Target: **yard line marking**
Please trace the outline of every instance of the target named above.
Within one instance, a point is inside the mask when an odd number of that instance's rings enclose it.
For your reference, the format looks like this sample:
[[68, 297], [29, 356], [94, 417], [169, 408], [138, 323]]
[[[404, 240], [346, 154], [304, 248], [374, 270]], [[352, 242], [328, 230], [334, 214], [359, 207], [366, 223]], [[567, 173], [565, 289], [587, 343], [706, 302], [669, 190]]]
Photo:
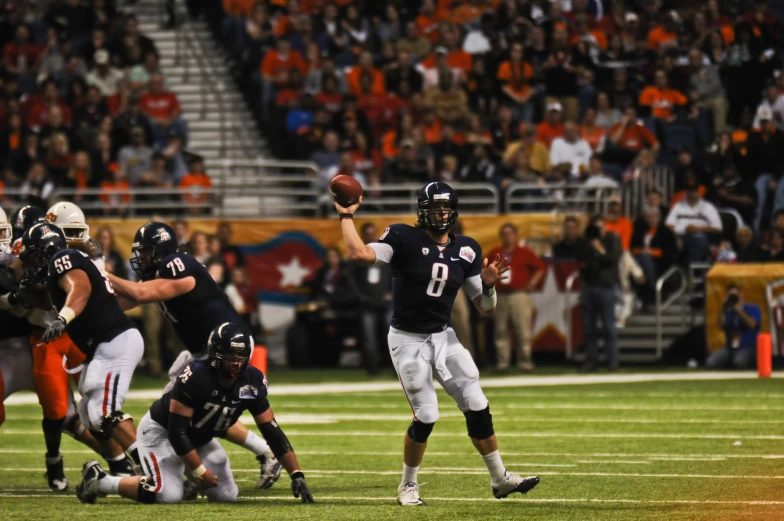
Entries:
[[[729, 434], [704, 434], [682, 433], [556, 433], [533, 432], [529, 433], [504, 433], [504, 438], [629, 438], [652, 439], [721, 439], [744, 440], [784, 440], [784, 435], [751, 435]], [[355, 436], [378, 437], [399, 437], [399, 433], [395, 432], [363, 431], [288, 431], [288, 435], [319, 437], [346, 437]], [[41, 431], [33, 430], [0, 429], [0, 435], [23, 435], [27, 436], [36, 435], [44, 436]], [[464, 433], [434, 433], [430, 437], [465, 437]]]
[[655, 461], [725, 461], [727, 458], [719, 457], [682, 457], [651, 457], [650, 460]]
[[650, 461], [622, 461], [614, 460], [616, 461], [594, 460], [577, 460], [577, 463], [588, 464], [601, 464], [605, 465], [622, 464], [650, 464]]
[[554, 403], [550, 404], [542, 403], [515, 404], [506, 404], [507, 409], [520, 409], [543, 410], [551, 409], [556, 410], [627, 410], [654, 411], [744, 411], [780, 411], [784, 410], [784, 406], [749, 406], [697, 405], [664, 405], [658, 406], [623, 404], [592, 404], [570, 403]]
[[[734, 398], [784, 398], [784, 394], [761, 391], [756, 393], [750, 392], [741, 393], [723, 392], [685, 392], [681, 393], [669, 392], [663, 392], [625, 393], [621, 396], [625, 399], [664, 398], [690, 398], [711, 399]], [[488, 397], [565, 398], [583, 398], [587, 397], [596, 398], [619, 398], [619, 392], [587, 392], [583, 393], [573, 392], [551, 391], [496, 390], [490, 390], [485, 393]]]
[[[719, 371], [685, 371], [676, 373], [648, 373], [584, 375], [538, 376], [493, 377], [482, 379], [482, 388], [527, 387], [635, 383], [670, 381], [706, 381], [749, 380], [759, 378], [756, 371], [723, 372]], [[270, 391], [273, 396], [285, 396], [364, 393], [365, 392], [400, 392], [399, 382], [395, 381], [381, 382], [295, 384], [271, 385]], [[128, 393], [126, 400], [157, 400], [162, 394], [162, 389], [136, 390]], [[12, 395], [5, 401], [6, 405], [19, 404], [36, 405], [39, 401], [34, 393], [25, 392]], [[782, 374], [774, 374], [772, 378], [782, 378]]]
[[[784, 505], [784, 501], [754, 500], [741, 501], [719, 500], [703, 500], [673, 499], [667, 500], [623, 499], [566, 498], [543, 498], [528, 497], [524, 498], [506, 498], [502, 503], [566, 503], [570, 504], [589, 503], [621, 504], [700, 505], [708, 504], [730, 506], [775, 506]], [[317, 496], [317, 501], [353, 501], [386, 502], [397, 505], [396, 499], [392, 497], [333, 496]], [[9, 498], [41, 498], [77, 500], [76, 495], [68, 494], [63, 495], [55, 494], [29, 494], [7, 493], [0, 490], [0, 497]], [[300, 502], [300, 500], [292, 497], [280, 496], [239, 496], [240, 501], [295, 502]], [[499, 504], [496, 498], [483, 498], [465, 497], [461, 498], [449, 497], [426, 497], [430, 501], [459, 502], [488, 502]], [[200, 498], [199, 503], [203, 503], [207, 501]]]
[[[558, 471], [543, 471], [535, 473], [544, 476], [611, 477], [664, 478], [707, 479], [737, 479], [784, 480], [784, 475], [728, 475], [694, 474], [648, 473], [629, 473]], [[383, 476], [390, 475], [397, 476], [401, 474], [400, 470], [330, 470], [308, 469], [308, 476], [361, 475], [372, 475]], [[487, 469], [468, 468], [456, 470], [440, 470], [436, 468], [419, 469], [419, 474], [462, 475], [487, 475]], [[45, 472], [45, 468], [19, 468], [9, 467], [0, 469], [0, 471]], [[256, 468], [233, 468], [232, 473], [258, 473], [260, 469]], [[68, 467], [63, 470], [72, 472], [81, 471], [80, 467]], [[539, 467], [535, 464], [522, 466], [525, 467]]]

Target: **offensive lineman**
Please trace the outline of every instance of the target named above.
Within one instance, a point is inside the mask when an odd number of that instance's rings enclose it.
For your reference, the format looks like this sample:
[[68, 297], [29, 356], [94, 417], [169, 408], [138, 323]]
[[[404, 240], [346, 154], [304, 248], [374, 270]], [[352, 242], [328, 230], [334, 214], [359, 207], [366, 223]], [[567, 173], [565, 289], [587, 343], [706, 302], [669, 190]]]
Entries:
[[59, 315], [43, 333], [43, 342], [48, 343], [62, 336], [67, 329], [72, 341], [85, 356], [85, 367], [79, 382], [79, 388], [82, 398], [79, 404], [80, 419], [90, 430], [105, 457], [119, 460], [124, 457], [123, 451], [129, 451], [137, 464], [136, 435], [132, 419], [121, 410], [127, 394], [133, 372], [142, 357], [144, 345], [141, 335], [119, 306], [111, 284], [85, 253], [67, 247], [65, 236], [60, 228], [46, 223], [38, 223], [23, 234], [20, 256], [27, 277], [34, 282], [45, 281], [52, 302]]
[[522, 477], [506, 470], [499, 454], [488, 402], [479, 384], [479, 372], [470, 354], [459, 342], [449, 323], [452, 306], [458, 290], [462, 286], [480, 312], [491, 314], [495, 311], [496, 297], [494, 286], [508, 270], [507, 264], [498, 257], [491, 262], [482, 259], [480, 246], [471, 238], [448, 233], [457, 220], [457, 194], [445, 183], [431, 182], [418, 192], [418, 225], [414, 227], [404, 224], [395, 224], [388, 227], [377, 242], [365, 245], [354, 227], [353, 217], [362, 200], [346, 209], [335, 202], [340, 218], [343, 237], [350, 257], [353, 261], [367, 264], [388, 263], [392, 266], [393, 312], [388, 342], [393, 363], [413, 412], [413, 420], [404, 438], [404, 460], [402, 481], [398, 488], [398, 502], [405, 506], [422, 506], [426, 503], [419, 497], [417, 475], [427, 444], [427, 440], [439, 416], [436, 392], [433, 383], [433, 374], [465, 415], [468, 434], [490, 473], [493, 495], [500, 500], [515, 492], [526, 493], [539, 483], [539, 477]]
[[260, 431], [281, 463], [292, 477], [292, 494], [306, 504], [313, 501], [291, 445], [276, 421], [268, 400], [267, 382], [263, 374], [249, 363], [253, 342], [242, 326], [224, 322], [210, 333], [207, 343], [208, 359], [191, 361], [178, 377], [172, 390], [155, 402], [139, 424], [139, 446], [146, 477], [108, 477], [96, 461], [86, 463], [82, 469], [83, 480], [77, 488], [77, 497], [84, 503], [94, 503], [97, 498], [113, 493], [143, 503], [179, 503], [183, 498], [183, 474], [186, 468], [199, 479], [209, 502], [233, 502], [237, 500], [238, 488], [234, 481], [227, 454], [216, 438], [224, 436], [227, 428], [235, 423], [246, 409], [253, 415]]
[[[203, 358], [206, 354], [205, 341], [212, 330], [220, 324], [228, 322], [242, 325], [242, 320], [204, 266], [192, 256], [177, 252], [178, 241], [174, 230], [164, 223], [150, 222], [139, 229], [135, 235], [132, 247], [131, 267], [142, 282], [135, 283], [108, 275], [116, 290], [123, 308], [129, 309], [141, 304], [155, 302], [164, 316], [172, 323], [177, 334], [188, 350], [182, 353], [169, 371], [173, 381], [164, 391], [169, 390], [185, 366], [193, 359]], [[252, 432], [240, 421], [229, 428], [225, 434], [226, 439], [253, 452], [260, 464], [260, 477], [255, 488], [268, 489], [279, 479], [281, 472], [281, 463], [277, 461], [264, 439]]]

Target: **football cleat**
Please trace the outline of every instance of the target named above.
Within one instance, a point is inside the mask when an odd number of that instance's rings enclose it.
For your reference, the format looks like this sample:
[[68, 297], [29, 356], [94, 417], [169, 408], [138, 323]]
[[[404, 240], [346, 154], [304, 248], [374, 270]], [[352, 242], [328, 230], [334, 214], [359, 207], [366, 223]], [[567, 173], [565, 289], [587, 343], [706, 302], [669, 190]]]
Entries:
[[401, 484], [398, 489], [398, 503], [402, 506], [425, 506], [426, 504], [419, 496], [417, 483], [410, 482], [405, 484]]
[[195, 478], [190, 472], [185, 472], [185, 480], [183, 484], [183, 501], [194, 501], [198, 499], [198, 495], [200, 490], [200, 483], [199, 479]]
[[64, 464], [63, 459], [61, 456], [56, 463], [46, 463], [46, 472], [45, 476], [48, 482], [49, 487], [52, 491], [59, 492], [67, 490], [68, 484], [64, 472]]
[[92, 461], [84, 464], [82, 471], [82, 480], [76, 488], [76, 493], [79, 500], [83, 503], [94, 504], [97, 498], [107, 496], [98, 491], [98, 481], [107, 476], [97, 461]]
[[511, 494], [517, 492], [524, 494], [534, 488], [540, 481], [539, 477], [526, 477], [524, 478], [516, 474], [506, 471], [502, 483], [497, 486], [493, 485], [492, 490], [495, 497], [499, 499], [505, 498]]
[[125, 454], [123, 459], [118, 461], [107, 461], [109, 468], [109, 474], [113, 476], [122, 477], [127, 477], [137, 475], [139, 475], [135, 464], [129, 456]]
[[281, 474], [282, 464], [273, 456], [260, 455], [256, 458], [260, 465], [260, 477], [255, 487], [257, 489], [269, 489], [277, 482]]

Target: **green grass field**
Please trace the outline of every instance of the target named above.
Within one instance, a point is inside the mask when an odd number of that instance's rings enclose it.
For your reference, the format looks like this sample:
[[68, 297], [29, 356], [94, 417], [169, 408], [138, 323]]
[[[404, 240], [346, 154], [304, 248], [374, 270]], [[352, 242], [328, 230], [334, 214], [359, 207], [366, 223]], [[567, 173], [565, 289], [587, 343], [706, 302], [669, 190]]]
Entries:
[[[540, 475], [542, 483], [528, 495], [498, 501], [492, 498], [488, 474], [465, 434], [464, 418], [445, 393], [440, 395], [441, 414], [420, 472], [421, 494], [428, 507], [402, 511], [394, 499], [400, 478], [402, 436], [410, 421], [410, 410], [401, 391], [298, 395], [276, 395], [273, 384], [271, 402], [296, 451], [317, 505], [301, 505], [291, 497], [287, 476], [268, 492], [252, 489], [258, 471], [252, 456], [238, 447], [226, 445], [241, 493], [239, 504], [211, 506], [205, 500], [173, 506], [140, 506], [119, 498], [105, 498], [96, 505], [81, 505], [73, 494], [82, 464], [93, 456], [68, 437], [62, 444], [71, 491], [57, 495], [46, 489], [39, 406], [35, 405], [7, 405], [7, 421], [0, 430], [0, 519], [184, 519], [188, 518], [354, 520], [414, 519], [605, 520], [784, 520], [784, 386], [781, 380], [751, 380], [655, 382], [486, 389], [506, 467], [525, 475]], [[124, 410], [140, 419], [152, 401], [133, 399]], [[288, 385], [299, 380], [295, 372], [281, 379]], [[310, 374], [303, 375], [300, 381], [322, 380]]]

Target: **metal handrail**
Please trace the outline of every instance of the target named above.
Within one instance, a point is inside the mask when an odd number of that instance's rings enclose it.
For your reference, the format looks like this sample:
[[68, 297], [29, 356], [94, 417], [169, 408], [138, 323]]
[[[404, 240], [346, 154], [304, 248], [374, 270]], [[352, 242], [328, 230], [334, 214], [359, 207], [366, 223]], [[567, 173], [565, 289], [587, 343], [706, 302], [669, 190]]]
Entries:
[[[656, 358], [661, 360], [663, 349], [663, 339], [662, 312], [674, 303], [685, 291], [687, 286], [685, 274], [681, 268], [676, 266], [672, 266], [661, 276], [657, 279], [655, 296], [656, 300], [655, 314], [656, 326]], [[681, 284], [679, 288], [662, 303], [662, 293], [664, 285], [675, 274], [681, 274]]]
[[573, 352], [572, 337], [572, 316], [571, 309], [569, 306], [569, 295], [571, 294], [574, 283], [581, 273], [577, 270], [566, 279], [565, 285], [564, 300], [565, 298], [564, 312], [567, 313], [566, 320], [565, 351], [565, 356], [567, 360], [571, 360]]
[[[580, 184], [562, 182], [549, 184], [523, 183], [511, 183], [505, 191], [504, 213], [512, 213], [516, 210], [512, 206], [520, 204], [547, 206], [537, 211], [549, 211], [561, 208], [585, 209], [592, 208], [598, 212], [612, 195], [620, 195], [620, 187], [586, 187]], [[523, 196], [514, 196], [518, 192], [524, 192]]]

